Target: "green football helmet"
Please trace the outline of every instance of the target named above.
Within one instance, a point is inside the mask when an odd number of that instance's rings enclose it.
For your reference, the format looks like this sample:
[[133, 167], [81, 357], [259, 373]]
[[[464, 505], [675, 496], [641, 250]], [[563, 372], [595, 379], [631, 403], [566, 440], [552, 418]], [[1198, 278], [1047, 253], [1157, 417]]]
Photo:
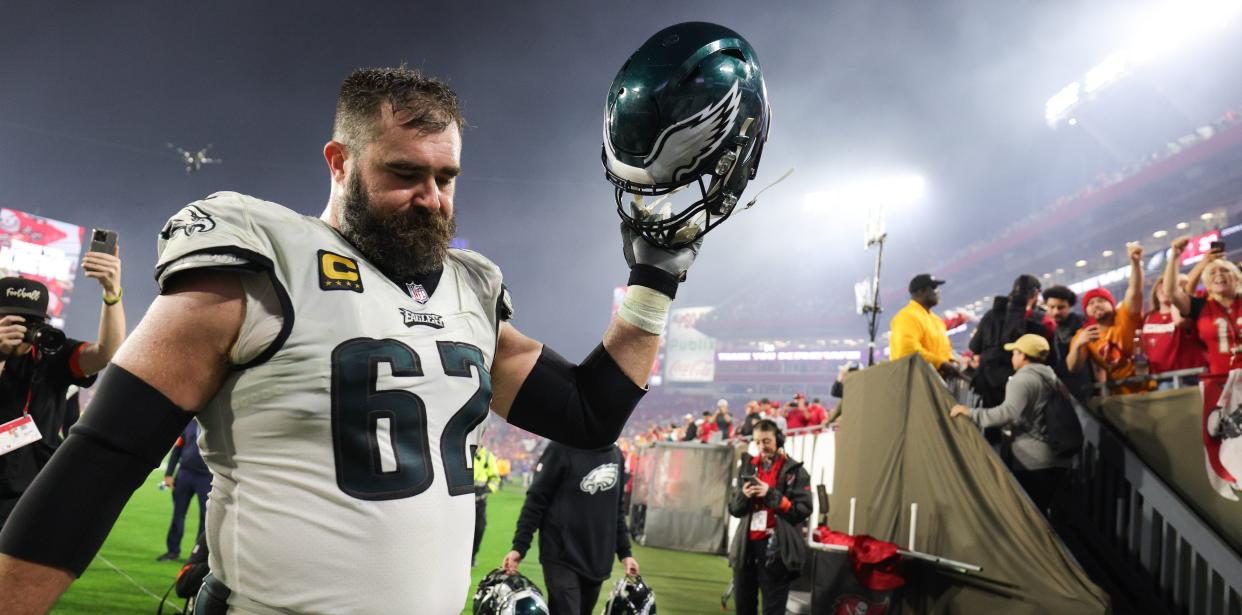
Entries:
[[[624, 63], [608, 92], [603, 130], [602, 159], [607, 179], [614, 185], [618, 213], [633, 230], [655, 244], [669, 249], [691, 244], [725, 220], [735, 210], [746, 184], [755, 177], [770, 123], [770, 110], [761, 70], [754, 50], [744, 38], [726, 27], [704, 22], [689, 22], [668, 27], [652, 36]], [[666, 197], [696, 182], [702, 197], [679, 212], [662, 213], [644, 201], [644, 197]], [[626, 193], [634, 196], [628, 208], [623, 202]]]

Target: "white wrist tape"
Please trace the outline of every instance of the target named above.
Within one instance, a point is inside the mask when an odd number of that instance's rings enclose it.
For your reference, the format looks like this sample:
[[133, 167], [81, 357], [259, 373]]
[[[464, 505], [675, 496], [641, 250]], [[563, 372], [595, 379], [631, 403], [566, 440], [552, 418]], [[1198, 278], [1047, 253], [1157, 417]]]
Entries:
[[663, 331], [672, 300], [667, 295], [643, 286], [632, 285], [627, 288], [626, 294], [617, 312], [617, 316], [632, 325], [652, 334], [660, 335]]

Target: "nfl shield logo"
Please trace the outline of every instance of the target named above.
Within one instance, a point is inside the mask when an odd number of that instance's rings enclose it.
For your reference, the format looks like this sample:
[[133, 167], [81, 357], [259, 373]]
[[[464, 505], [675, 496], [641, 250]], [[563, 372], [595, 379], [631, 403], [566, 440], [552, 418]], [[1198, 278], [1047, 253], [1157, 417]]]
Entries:
[[420, 304], [425, 304], [430, 298], [427, 292], [421, 284], [413, 283], [407, 283], [407, 289], [411, 297]]

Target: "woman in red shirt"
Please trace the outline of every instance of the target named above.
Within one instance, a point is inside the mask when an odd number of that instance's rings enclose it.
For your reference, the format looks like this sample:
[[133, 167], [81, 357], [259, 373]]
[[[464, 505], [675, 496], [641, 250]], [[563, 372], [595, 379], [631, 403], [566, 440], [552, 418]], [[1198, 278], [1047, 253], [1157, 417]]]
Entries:
[[1177, 266], [1190, 238], [1182, 237], [1173, 241], [1171, 257], [1166, 267], [1163, 285], [1172, 305], [1192, 323], [1207, 352], [1208, 372], [1201, 380], [1204, 404], [1203, 421], [1203, 436], [1208, 465], [1220, 480], [1232, 486], [1239, 485], [1238, 481], [1222, 464], [1220, 458], [1221, 437], [1212, 435], [1208, 428], [1208, 418], [1219, 400], [1230, 371], [1242, 367], [1242, 273], [1237, 266], [1222, 257], [1223, 251], [1210, 251], [1191, 273], [1191, 280], [1201, 270], [1207, 293], [1207, 297], [1195, 297], [1178, 285]]
[[[1194, 321], [1184, 318], [1179, 310], [1173, 306], [1164, 288], [1163, 279], [1152, 286], [1151, 301], [1153, 308], [1145, 317], [1141, 333], [1142, 348], [1148, 359], [1151, 375], [1173, 371], [1207, 366], [1206, 350], [1195, 329]], [[1184, 292], [1188, 292], [1188, 277], [1182, 274], [1178, 279], [1178, 285]], [[1170, 383], [1162, 383], [1162, 388]]]

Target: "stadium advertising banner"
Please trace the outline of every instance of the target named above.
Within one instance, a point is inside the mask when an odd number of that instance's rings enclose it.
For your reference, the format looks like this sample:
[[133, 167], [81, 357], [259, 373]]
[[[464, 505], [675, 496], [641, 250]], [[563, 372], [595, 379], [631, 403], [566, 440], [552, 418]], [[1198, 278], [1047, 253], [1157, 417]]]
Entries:
[[711, 383], [714, 379], [716, 352], [716, 340], [697, 330], [696, 326], [699, 319], [712, 311], [712, 307], [672, 309], [666, 337], [665, 381], [669, 383]]
[[49, 291], [48, 310], [53, 326], [64, 327], [64, 308], [69, 302], [80, 257], [84, 232], [82, 227], [7, 208], [0, 208], [0, 273], [4, 276], [18, 276], [39, 281], [46, 285]]

